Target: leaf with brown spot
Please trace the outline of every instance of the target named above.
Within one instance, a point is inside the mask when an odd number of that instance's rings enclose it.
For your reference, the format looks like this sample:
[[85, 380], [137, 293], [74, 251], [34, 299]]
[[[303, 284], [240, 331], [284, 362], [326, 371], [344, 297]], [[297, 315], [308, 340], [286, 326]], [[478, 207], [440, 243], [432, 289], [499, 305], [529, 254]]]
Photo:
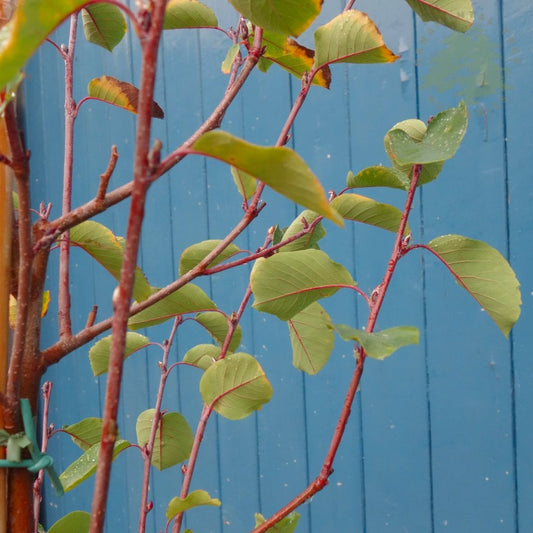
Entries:
[[[138, 106], [139, 90], [134, 86], [127, 82], [121, 81], [111, 76], [103, 76], [91, 80], [88, 85], [88, 95], [95, 99], [101, 100], [134, 113], [138, 113]], [[160, 106], [154, 100], [152, 103], [152, 117], [161, 119], [164, 118], [164, 113]]]
[[[315, 54], [314, 50], [308, 48], [300, 44], [296, 41], [283, 35], [265, 31], [262, 42], [265, 47], [265, 52], [262, 58], [265, 62], [278, 64], [282, 68], [300, 79], [305, 72], [309, 72], [313, 67]], [[329, 88], [331, 80], [331, 73], [329, 67], [325, 66], [324, 68], [320, 69], [314, 77], [312, 83], [325, 88]], [[263, 70], [266, 71], [266, 65], [263, 65]]]

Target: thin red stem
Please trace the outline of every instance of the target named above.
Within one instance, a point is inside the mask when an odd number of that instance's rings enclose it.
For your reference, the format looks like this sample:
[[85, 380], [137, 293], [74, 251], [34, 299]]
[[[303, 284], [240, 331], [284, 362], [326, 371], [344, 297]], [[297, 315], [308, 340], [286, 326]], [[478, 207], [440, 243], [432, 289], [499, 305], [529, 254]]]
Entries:
[[[332, 472], [332, 466], [339, 446], [343, 436], [357, 390], [363, 373], [366, 357], [363, 349], [356, 347], [357, 357], [357, 362], [331, 442], [319, 475], [306, 489], [262, 524], [253, 530], [253, 533], [264, 533], [307, 500], [325, 487]], [[367, 332], [372, 332], [396, 266], [403, 254], [404, 246], [404, 234], [415, 193], [421, 169], [420, 165], [415, 165], [413, 169], [411, 185], [409, 190], [391, 255], [383, 280], [374, 293], [376, 296], [371, 300], [369, 317], [365, 328]]]
[[136, 145], [135, 149], [133, 187], [127, 233], [120, 282], [113, 296], [114, 312], [112, 326], [112, 338], [103, 419], [102, 433], [92, 506], [90, 533], [99, 533], [103, 531], [113, 452], [118, 433], [117, 428], [117, 416], [124, 358], [125, 340], [140, 239], [146, 194], [150, 183], [150, 167], [149, 160], [152, 104], [156, 73], [158, 48], [162, 30], [166, 1], [162, 0], [154, 3], [150, 27], [146, 35], [141, 41], [142, 49], [142, 65], [139, 101]]
[[[62, 216], [68, 214], [71, 210], [74, 137], [74, 124], [76, 116], [76, 104], [73, 97], [73, 70], [78, 14], [74, 13], [70, 18], [70, 28], [68, 48], [64, 54], [65, 66], [65, 136], [63, 182], [62, 207]], [[70, 310], [71, 309], [69, 263], [70, 252], [69, 231], [62, 234], [60, 245], [58, 300], [58, 312], [59, 334], [61, 338], [72, 334]]]
[[161, 408], [164, 390], [169, 373], [168, 364], [169, 353], [175, 337], [178, 328], [182, 320], [180, 315], [175, 320], [168, 340], [164, 345], [163, 356], [163, 360], [160, 364], [161, 372], [159, 387], [157, 395], [150, 435], [147, 443], [143, 452], [143, 459], [144, 463], [141, 500], [140, 504], [139, 533], [144, 533], [146, 528], [146, 519], [149, 511], [148, 504], [149, 483], [150, 477], [151, 463], [157, 431], [161, 418]]

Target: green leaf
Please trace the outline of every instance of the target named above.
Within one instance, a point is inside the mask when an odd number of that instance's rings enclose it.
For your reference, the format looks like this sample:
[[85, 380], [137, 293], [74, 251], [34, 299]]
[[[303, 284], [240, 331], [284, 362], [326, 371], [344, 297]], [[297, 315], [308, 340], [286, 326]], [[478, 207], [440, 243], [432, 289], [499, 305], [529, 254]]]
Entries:
[[[121, 81], [111, 76], [102, 76], [93, 79], [89, 82], [87, 90], [89, 96], [95, 99], [100, 100], [124, 109], [136, 114], [138, 111], [138, 106], [139, 90], [134, 86], [127, 82]], [[151, 113], [152, 117], [162, 119], [164, 118], [164, 113], [160, 106], [153, 100]]]
[[316, 30], [314, 36], [316, 53], [315, 58], [315, 67], [322, 67], [328, 64], [337, 62], [356, 63], [372, 63], [393, 62], [399, 57], [389, 50], [384, 43], [382, 36], [375, 24], [366, 14], [356, 10], [347, 10]]
[[[410, 138], [416, 142], [421, 142], [427, 131], [427, 127], [425, 123], [417, 119], [410, 119], [399, 122], [391, 130], [403, 130]], [[417, 186], [433, 181], [438, 175], [443, 168], [444, 162], [436, 162], [423, 165], [419, 177]], [[400, 165], [394, 161], [390, 144], [390, 138], [387, 134], [384, 139], [385, 150], [393, 162], [396, 171], [400, 171], [406, 175], [406, 179], [409, 184], [410, 181], [409, 175], [412, 168], [411, 164]]]
[[250, 278], [251, 286], [255, 299], [253, 307], [260, 311], [273, 314], [282, 320], [288, 320], [317, 300], [321, 298], [329, 297], [338, 291], [340, 286], [349, 285], [356, 285], [350, 274], [343, 266], [331, 260], [325, 252], [311, 249], [285, 253], [276, 254], [269, 258], [261, 258], [257, 260], [252, 270]]
[[182, 29], [189, 28], [218, 27], [218, 21], [214, 12], [207, 6], [196, 0], [169, 0], [166, 7], [163, 29]]
[[226, 74], [230, 73], [234, 61], [240, 49], [240, 45], [238, 43], [234, 43], [229, 49], [224, 60], [221, 65], [221, 69], [222, 73]]
[[[402, 215], [401, 211], [395, 207], [388, 204], [380, 203], [370, 198], [356, 194], [346, 193], [334, 198], [331, 203], [334, 208], [346, 219], [360, 222], [381, 228], [396, 233], [399, 228]], [[410, 229], [407, 223], [404, 234], [410, 234]]]
[[406, 0], [413, 10], [420, 16], [423, 21], [434, 21], [456, 31], [465, 32], [471, 27], [474, 21], [474, 11], [471, 0]]
[[334, 334], [332, 330], [330, 317], [319, 304], [315, 302], [297, 314], [287, 322], [288, 324], [291, 344], [293, 352], [293, 365], [297, 368], [309, 374], [314, 375], [318, 373], [325, 365], [329, 359], [334, 346]]
[[[267, 530], [267, 533], [293, 533], [296, 529], [299, 520], [301, 515], [296, 512], [292, 512], [272, 527]], [[259, 513], [255, 513], [255, 527], [262, 525], [266, 520], [263, 515]]]
[[[203, 326], [217, 343], [222, 347], [229, 329], [228, 322], [225, 316], [219, 312], [212, 311], [196, 314], [195, 320]], [[242, 337], [242, 329], [240, 325], [238, 325], [234, 332], [232, 339], [229, 345], [229, 351], [234, 351], [240, 344]]]
[[[95, 376], [100, 375], [108, 371], [110, 352], [111, 348], [112, 336], [110, 335], [96, 342], [89, 350], [89, 357], [92, 371]], [[125, 359], [135, 352], [141, 349], [149, 344], [149, 339], [145, 336], [132, 332], [126, 332], [126, 342], [124, 356]]]
[[[120, 280], [120, 273], [123, 257], [123, 242], [112, 233], [108, 228], [94, 221], [86, 221], [70, 229], [70, 243], [82, 248], [97, 261], [118, 281]], [[133, 295], [136, 301], [144, 301], [151, 293], [151, 288], [139, 267], [137, 267], [135, 273], [135, 282], [133, 290]]]
[[291, 200], [300, 204], [328, 218], [337, 224], [342, 225], [342, 218], [330, 207], [321, 184], [300, 156], [292, 150], [286, 147], [264, 147], [252, 144], [223, 131], [215, 130], [203, 134], [194, 144], [192, 148], [195, 152], [215, 158], [235, 167], [260, 180], [270, 187]]
[[200, 381], [200, 390], [204, 403], [212, 406], [215, 411], [226, 418], [236, 420], [244, 418], [260, 408], [269, 401], [272, 395], [272, 388], [257, 360], [249, 354], [239, 352], [234, 354], [227, 355], [224, 359], [219, 360], [212, 364], [204, 373]]
[[82, 10], [82, 19], [85, 36], [88, 41], [104, 48], [109, 51], [112, 51], [125, 35], [127, 28], [127, 24], [121, 11], [117, 6], [104, 3], [99, 3], [88, 6]]
[[323, 0], [229, 0], [235, 9], [254, 24], [270, 31], [286, 35], [298, 36], [309, 27], [321, 10]]
[[54, 523], [47, 533], [88, 533], [90, 525], [90, 514], [83, 511], [73, 511], [64, 516]]
[[[162, 323], [171, 318], [178, 315], [216, 309], [216, 305], [214, 303], [201, 288], [189, 282], [188, 284], [144, 310], [131, 317], [128, 322], [128, 326], [133, 330], [156, 325]], [[160, 290], [153, 288], [154, 293]]]
[[217, 360], [221, 352], [221, 347], [210, 344], [200, 344], [193, 347], [186, 352], [183, 359], [183, 362], [193, 365], [203, 370], [205, 370]]
[[[69, 491], [93, 475], [96, 471], [99, 451], [100, 447], [100, 442], [92, 446], [87, 450], [75, 461], [59, 476], [65, 492]], [[130, 446], [129, 442], [125, 440], [116, 440], [113, 452], [113, 460], [115, 460], [119, 453]]]
[[[180, 413], [174, 412], [167, 412], [161, 418], [156, 433], [152, 454], [151, 464], [160, 470], [163, 470], [186, 460], [190, 455], [194, 439], [194, 435], [189, 425], [186, 420]], [[137, 419], [136, 428], [137, 442], [141, 448], [145, 446], [149, 440], [155, 409], [148, 409], [140, 414]]]
[[408, 326], [403, 326], [390, 328], [377, 332], [369, 333], [362, 330], [356, 329], [343, 324], [334, 325], [335, 330], [345, 341], [356, 341], [359, 345], [363, 347], [367, 355], [372, 358], [382, 360], [389, 356], [398, 349], [407, 345], [418, 344], [419, 340], [419, 331], [416, 327]]
[[[24, 79], [24, 75], [21, 73], [17, 73], [12, 80], [8, 81], [3, 90], [0, 91], [0, 118], [3, 117], [6, 108], [8, 103], [13, 100], [16, 96], [18, 88]], [[16, 210], [18, 207], [18, 203], [13, 202], [13, 206]], [[0, 48], [1, 46], [1, 39], [2, 29], [0, 29]], [[13, 193], [14, 196], [17, 193]], [[17, 198], [18, 201], [18, 195]]]
[[[318, 241], [324, 237], [327, 233], [320, 221], [312, 231], [286, 245], [279, 249], [279, 252], [290, 252], [312, 248], [319, 249]], [[284, 232], [281, 240], [285, 240], [297, 234], [305, 228], [303, 220], [308, 227], [319, 215], [315, 212], [308, 210], [306, 210], [301, 213], [297, 217]]]
[[357, 188], [372, 187], [386, 187], [407, 190], [409, 190], [410, 180], [407, 174], [395, 168], [385, 167], [380, 165], [366, 168], [355, 175], [350, 171], [347, 176], [347, 187]]
[[520, 286], [513, 270], [505, 258], [495, 249], [482, 241], [470, 239], [459, 235], [444, 235], [433, 240], [427, 245], [449, 269], [459, 285], [466, 289], [486, 311], [506, 337], [519, 317], [521, 302]]
[[385, 135], [385, 144], [389, 157], [395, 166], [432, 163], [444, 161], [453, 157], [459, 147], [466, 132], [468, 121], [466, 105], [462, 101], [457, 108], [451, 108], [440, 113], [432, 119], [423, 137], [418, 140], [405, 131], [405, 122], [394, 127]]
[[[216, 239], [199, 242], [190, 246], [184, 250], [180, 258], [179, 271], [180, 276], [191, 270], [219, 245], [223, 241]], [[224, 261], [234, 255], [240, 252], [240, 250], [235, 244], [231, 244], [223, 250], [206, 268], [212, 267]]]
[[235, 184], [239, 192], [244, 200], [248, 200], [252, 197], [256, 190], [257, 182], [256, 178], [237, 168], [231, 166], [231, 173]]
[[1, 30], [0, 39], [0, 82], [0, 89], [4, 88], [7, 83], [14, 78], [48, 35], [64, 20], [71, 14], [78, 11], [88, 0], [48, 0], [44, 2], [40, 0], [19, 0], [11, 21]]
[[95, 444], [99, 443], [101, 439], [102, 429], [102, 418], [88, 417], [74, 424], [65, 426], [61, 429], [69, 434], [73, 442], [83, 450], [85, 451]]
[[[268, 68], [267, 63], [275, 63], [288, 72], [301, 80], [303, 74], [312, 70], [314, 63], [315, 52], [283, 34], [279, 34], [267, 31], [263, 32], [262, 45], [266, 48], [261, 58], [263, 60], [262, 69], [265, 73]], [[320, 86], [325, 88], [329, 88], [331, 81], [331, 72], [328, 66], [319, 70], [313, 78], [312, 84]]]
[[204, 505], [219, 506], [221, 505], [220, 500], [210, 497], [209, 493], [203, 490], [195, 490], [188, 494], [186, 498], [175, 497], [168, 503], [166, 514], [167, 520], [169, 521], [178, 514], [192, 508]]

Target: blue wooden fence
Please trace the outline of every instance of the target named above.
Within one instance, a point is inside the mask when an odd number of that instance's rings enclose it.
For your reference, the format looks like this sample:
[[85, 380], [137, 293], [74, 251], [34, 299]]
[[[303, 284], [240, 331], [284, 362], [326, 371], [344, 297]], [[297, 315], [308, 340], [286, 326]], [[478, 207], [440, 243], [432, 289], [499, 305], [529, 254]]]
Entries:
[[[329, 486], [301, 509], [300, 532], [527, 532], [533, 529], [533, 386], [532, 327], [533, 263], [531, 166], [533, 109], [531, 105], [533, 5], [527, 0], [475, 1], [476, 25], [464, 36], [414, 18], [406, 2], [360, 0], [356, 5], [376, 21], [390, 48], [403, 56], [393, 65], [333, 67], [332, 90], [314, 89], [297, 121], [291, 143], [329, 189], [342, 190], [347, 171], [387, 162], [381, 139], [395, 122], [418, 115], [423, 119], [464, 99], [469, 106], [470, 124], [464, 144], [437, 181], [422, 188], [410, 223], [416, 240], [426, 242], [441, 234], [458, 233], [487, 241], [509, 258], [521, 281], [524, 304], [521, 319], [507, 341], [487, 316], [431, 257], [411, 253], [401, 263], [378, 324], [379, 328], [403, 324], [417, 325], [422, 332], [420, 346], [402, 350], [385, 362], [369, 361]], [[217, 417], [210, 420], [192, 489], [203, 488], [222, 500], [222, 507], [190, 510], [186, 525], [197, 533], [250, 531], [255, 511], [268, 516], [306, 486], [320, 469], [354, 364], [349, 345], [338, 342], [330, 362], [317, 377], [305, 376], [291, 367], [289, 342], [285, 326], [275, 318], [251, 312], [245, 315], [243, 349], [257, 356], [274, 387], [274, 398], [257, 415], [236, 423]], [[240, 201], [225, 165], [190, 157], [151, 188], [140, 261], [152, 285], [161, 286], [175, 278], [182, 248], [205, 238], [222, 238], [240, 217]], [[223, 93], [226, 81], [219, 68], [229, 44], [220, 33], [206, 30], [164, 34], [156, 99], [166, 111], [166, 120], [155, 123], [155, 134], [168, 150], [178, 145], [204, 120]], [[32, 151], [33, 203], [53, 201], [55, 215], [59, 213], [62, 166], [62, 63], [53, 47], [45, 44], [30, 63], [25, 84], [26, 140]], [[93, 198], [112, 144], [117, 144], [121, 156], [110, 187], [130, 181], [135, 117], [118, 109], [91, 102], [84, 105], [76, 125], [74, 206]], [[224, 128], [255, 143], [274, 144], [300, 83], [274, 67], [267, 75], [256, 72], [226, 116]], [[106, 379], [92, 377], [85, 348], [53, 367], [46, 378], [54, 382], [50, 419], [57, 427], [100, 414]], [[350, 268], [364, 291], [379, 284], [393, 238], [365, 226], [340, 230], [328, 225], [327, 253]], [[153, 406], [159, 375], [160, 350], [154, 347], [127, 360], [120, 416], [120, 435], [135, 442], [136, 414]], [[139, 78], [139, 53], [131, 35], [110, 55], [79, 40], [74, 97], [82, 99], [89, 79], [105, 74], [136, 83]], [[133, 448], [121, 454], [114, 465], [107, 531], [136, 531], [140, 491], [141, 455]], [[74, 329], [82, 328], [92, 304], [98, 303], [100, 319], [108, 315], [115, 282], [97, 265], [88, 264], [81, 250], [72, 250]], [[185, 368], [173, 373], [164, 398], [164, 408], [182, 412], [194, 428], [201, 408], [196, 369]], [[287, 225], [299, 210], [274, 193], [266, 193], [267, 209], [238, 243], [245, 248], [257, 248], [271, 224]], [[181, 477], [178, 469], [155, 473], [150, 494], [156, 505], [149, 516], [149, 532], [163, 530], [166, 502], [178, 493]], [[237, 307], [248, 278], [245, 272], [215, 275], [204, 287], [227, 312]], [[91, 480], [58, 499], [47, 490], [44, 517], [48, 526], [71, 509], [90, 510]], [[365, 309], [349, 295], [339, 295], [326, 304], [334, 320], [355, 325], [365, 319]], [[59, 434], [49, 445], [60, 471], [80, 453], [67, 436]], [[181, 330], [172, 356], [177, 360], [204, 335], [189, 324]], [[125, 234], [127, 205], [97, 217], [119, 234]], [[236, 24], [237, 18], [227, 1], [210, 0], [224, 28]], [[43, 347], [55, 341], [56, 323], [52, 309], [43, 332]], [[326, 0], [319, 24], [340, 11], [343, 1]], [[377, 191], [376, 198], [402, 206], [404, 197], [398, 191]], [[149, 330], [150, 339], [161, 342], [169, 333], [169, 324]], [[52, 255], [48, 288], [55, 290], [58, 252]], [[67, 42], [64, 28], [55, 35], [59, 42]]]

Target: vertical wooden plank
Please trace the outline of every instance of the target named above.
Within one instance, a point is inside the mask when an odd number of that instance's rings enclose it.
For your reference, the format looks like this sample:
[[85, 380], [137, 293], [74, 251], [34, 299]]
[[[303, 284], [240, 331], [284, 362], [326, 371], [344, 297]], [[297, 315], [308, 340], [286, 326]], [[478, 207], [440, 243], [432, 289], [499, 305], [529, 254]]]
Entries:
[[533, 25], [533, 7], [530, 3], [513, 0], [506, 2], [500, 2], [503, 18], [502, 42], [504, 54], [506, 128], [505, 132], [509, 203], [510, 260], [521, 283], [523, 303], [521, 318], [512, 333], [512, 353], [514, 364], [513, 388], [515, 403], [515, 415], [514, 424], [516, 453], [517, 531], [526, 531], [533, 522], [533, 510], [530, 505], [533, 495], [533, 463], [530, 458], [533, 444], [533, 429], [531, 423], [531, 407], [533, 403], [533, 364], [531, 356], [533, 309], [532, 305], [533, 281], [531, 265], [533, 260], [531, 229], [533, 225], [532, 211], [533, 191], [531, 186], [530, 157], [532, 144], [528, 131], [533, 119], [533, 111], [529, 103], [531, 99], [531, 81], [533, 77], [533, 61], [531, 57], [531, 29]]
[[[426, 256], [427, 351], [431, 426], [434, 512], [434, 531], [455, 530], [512, 531], [515, 526], [513, 476], [512, 404], [510, 373], [509, 344], [486, 315], [465, 292], [458, 289], [441, 266]], [[423, 188], [424, 241], [445, 233], [458, 233], [484, 240], [506, 253], [506, 200], [501, 97], [498, 9], [497, 2], [476, 2], [475, 6], [477, 23], [466, 35], [452, 34], [447, 30], [430, 25], [418, 25], [421, 91], [421, 116], [426, 117], [464, 98], [469, 106], [470, 118], [468, 133], [456, 158], [446, 164], [443, 173], [436, 182]]]

